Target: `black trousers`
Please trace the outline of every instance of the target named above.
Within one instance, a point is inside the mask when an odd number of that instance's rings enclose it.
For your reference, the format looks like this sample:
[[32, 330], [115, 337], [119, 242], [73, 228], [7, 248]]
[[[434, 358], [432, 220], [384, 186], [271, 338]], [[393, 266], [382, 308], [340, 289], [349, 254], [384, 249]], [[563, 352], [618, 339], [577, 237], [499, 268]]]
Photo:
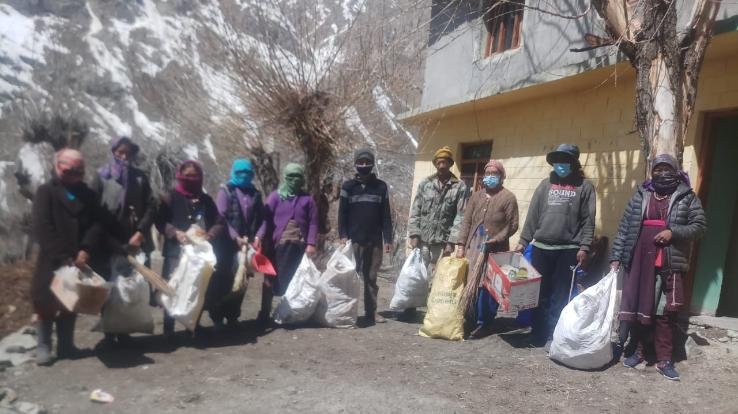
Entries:
[[532, 335], [534, 340], [543, 341], [551, 340], [562, 309], [568, 302], [569, 291], [571, 286], [572, 270], [577, 264], [576, 256], [579, 249], [545, 250], [534, 246], [532, 252], [532, 266], [542, 275], [539, 298], [539, 305], [534, 311], [532, 327]]

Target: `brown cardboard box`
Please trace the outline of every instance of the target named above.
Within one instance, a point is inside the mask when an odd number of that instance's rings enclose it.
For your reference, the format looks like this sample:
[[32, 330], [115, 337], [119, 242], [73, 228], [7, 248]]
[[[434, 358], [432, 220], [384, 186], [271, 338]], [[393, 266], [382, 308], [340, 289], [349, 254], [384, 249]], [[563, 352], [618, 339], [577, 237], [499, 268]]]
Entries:
[[84, 273], [77, 268], [72, 266], [65, 266], [56, 270], [51, 286], [51, 290], [57, 298], [68, 311], [76, 313], [95, 315], [99, 314], [109, 294], [109, 288], [103, 278], [97, 274], [93, 272]]
[[[538, 303], [541, 276], [525, 258], [520, 253], [508, 252], [490, 254], [488, 258], [486, 275], [483, 279], [483, 285], [497, 301], [501, 312], [512, 313], [537, 307]], [[520, 280], [512, 279], [500, 268], [507, 264], [516, 268], [525, 267], [528, 273], [528, 278]]]

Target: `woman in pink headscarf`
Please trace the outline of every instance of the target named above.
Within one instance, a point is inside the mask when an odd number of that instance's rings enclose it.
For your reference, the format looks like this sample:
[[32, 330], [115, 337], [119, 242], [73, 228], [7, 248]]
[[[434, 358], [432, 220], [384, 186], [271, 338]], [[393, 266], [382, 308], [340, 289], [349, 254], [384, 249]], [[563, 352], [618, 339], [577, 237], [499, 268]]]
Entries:
[[[459, 243], [457, 249], [457, 257], [465, 257], [468, 253], [470, 261], [474, 262], [477, 255], [510, 250], [509, 239], [518, 229], [519, 222], [517, 201], [515, 195], [504, 187], [505, 171], [503, 164], [498, 160], [490, 160], [485, 166], [484, 175], [482, 179], [483, 189], [473, 193], [468, 201], [459, 233]], [[479, 288], [476, 327], [469, 336], [470, 339], [482, 337], [487, 333], [496, 313], [497, 305], [486, 290]], [[471, 244], [477, 229], [483, 226], [486, 237], [485, 249], [481, 250]]]

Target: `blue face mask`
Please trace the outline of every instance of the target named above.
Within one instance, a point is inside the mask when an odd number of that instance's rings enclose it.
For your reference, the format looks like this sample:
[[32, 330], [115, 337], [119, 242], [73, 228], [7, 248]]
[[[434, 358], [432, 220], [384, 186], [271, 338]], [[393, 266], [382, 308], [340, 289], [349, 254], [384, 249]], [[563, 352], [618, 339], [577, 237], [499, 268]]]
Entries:
[[567, 163], [554, 163], [553, 166], [555, 172], [559, 177], [564, 178], [570, 175], [572, 171], [571, 164]]
[[499, 185], [500, 181], [500, 177], [496, 175], [485, 175], [482, 181], [486, 188], [491, 189], [495, 188]]

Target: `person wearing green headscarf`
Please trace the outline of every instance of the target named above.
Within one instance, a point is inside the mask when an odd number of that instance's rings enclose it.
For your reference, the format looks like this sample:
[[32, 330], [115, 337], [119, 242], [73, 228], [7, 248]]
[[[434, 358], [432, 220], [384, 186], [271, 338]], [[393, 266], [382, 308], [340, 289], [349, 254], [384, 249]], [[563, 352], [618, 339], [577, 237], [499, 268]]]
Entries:
[[286, 290], [304, 254], [311, 256], [315, 253], [318, 230], [318, 213], [316, 204], [312, 196], [304, 190], [305, 178], [304, 166], [290, 162], [284, 169], [282, 175], [282, 181], [277, 189], [266, 198], [264, 209], [264, 220], [258, 232], [255, 242], [258, 247], [265, 236], [270, 236], [267, 240], [273, 248], [265, 249], [270, 255], [277, 272], [276, 278], [266, 279], [262, 291], [262, 304], [258, 319], [262, 323], [268, 323], [273, 296], [282, 296]]

